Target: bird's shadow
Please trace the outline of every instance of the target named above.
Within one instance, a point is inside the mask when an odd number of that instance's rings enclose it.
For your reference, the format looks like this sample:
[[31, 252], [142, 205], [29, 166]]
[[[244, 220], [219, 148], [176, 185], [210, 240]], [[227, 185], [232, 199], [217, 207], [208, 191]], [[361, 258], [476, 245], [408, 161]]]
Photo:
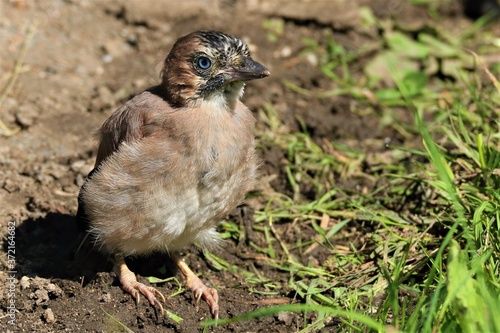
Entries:
[[[85, 234], [79, 231], [75, 217], [71, 215], [51, 212], [43, 217], [24, 220], [16, 226], [14, 244], [15, 270], [18, 276], [26, 275], [32, 277], [37, 276], [45, 278], [66, 279], [77, 281], [85, 285], [92, 281], [99, 272], [111, 272], [113, 264], [109, 256], [94, 247], [88, 237], [85, 241]], [[128, 258], [127, 263], [132, 271], [143, 276], [155, 276], [159, 278], [175, 276], [176, 268], [165, 254], [154, 254], [145, 259], [144, 257]], [[4, 241], [4, 250], [6, 254], [9, 249], [9, 243]]]

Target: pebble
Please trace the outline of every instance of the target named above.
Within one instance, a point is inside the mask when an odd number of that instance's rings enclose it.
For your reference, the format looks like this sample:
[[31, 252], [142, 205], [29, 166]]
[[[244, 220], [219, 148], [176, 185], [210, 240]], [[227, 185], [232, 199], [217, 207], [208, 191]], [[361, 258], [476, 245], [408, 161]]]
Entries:
[[85, 161], [83, 160], [77, 160], [71, 164], [71, 170], [75, 172], [79, 172], [81, 168], [85, 165]]
[[29, 105], [21, 105], [15, 115], [16, 119], [17, 122], [22, 126], [26, 128], [32, 126], [39, 115], [39, 113], [33, 106]]
[[306, 56], [307, 61], [313, 66], [317, 66], [318, 64], [318, 59], [316, 55], [312, 53], [308, 53]]
[[39, 305], [47, 301], [49, 301], [49, 296], [47, 290], [43, 289], [39, 289], [35, 291], [32, 298], [34, 298], [36, 299], [35, 303], [38, 305]]
[[48, 308], [44, 311], [43, 316], [44, 318], [47, 323], [51, 323], [55, 322], [55, 317], [53, 311], [52, 312], [51, 308]]
[[20, 280], [20, 286], [21, 290], [24, 290], [30, 288], [31, 284], [30, 282], [30, 278], [26, 276], [22, 276]]
[[109, 292], [105, 292], [107, 293], [102, 294], [99, 299], [100, 302], [108, 303], [111, 302], [111, 294]]
[[108, 54], [106, 54], [102, 56], [102, 59], [104, 63], [108, 63], [112, 62], [113, 58], [114, 57]]
[[292, 53], [292, 48], [290, 46], [286, 46], [282, 48], [280, 52], [281, 57], [286, 58], [290, 57]]
[[81, 168], [80, 173], [81, 175], [85, 177], [90, 173], [93, 169], [94, 168], [92, 164], [86, 164]]
[[8, 192], [9, 193], [13, 193], [19, 191], [20, 188], [18, 183], [15, 181], [11, 179], [6, 179], [4, 183], [3, 184], [2, 188]]
[[62, 292], [61, 288], [54, 284], [54, 283], [50, 283], [46, 286], [46, 290], [50, 293], [54, 295], [59, 296], [63, 293]]
[[292, 323], [294, 317], [293, 314], [292, 314], [288, 312], [280, 312], [279, 314], [278, 312], [277, 318], [279, 321], [284, 323], [288, 326], [290, 326]]
[[80, 187], [84, 184], [85, 180], [81, 173], [77, 174], [75, 181], [75, 184], [79, 187]]

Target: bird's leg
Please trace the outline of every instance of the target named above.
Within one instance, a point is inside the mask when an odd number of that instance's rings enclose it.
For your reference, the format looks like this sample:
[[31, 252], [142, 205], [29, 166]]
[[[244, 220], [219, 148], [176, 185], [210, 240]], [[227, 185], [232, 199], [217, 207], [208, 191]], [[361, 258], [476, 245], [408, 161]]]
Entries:
[[175, 263], [186, 278], [186, 286], [192, 290], [196, 300], [195, 307], [197, 312], [199, 308], [199, 302], [202, 297], [205, 300], [209, 306], [211, 313], [215, 319], [218, 319], [219, 313], [219, 308], [218, 301], [219, 299], [217, 290], [213, 288], [206, 287], [203, 283], [198, 277], [188, 266], [180, 256], [176, 254], [172, 254], [171, 258]]
[[134, 273], [128, 268], [122, 255], [115, 255], [115, 264], [113, 269], [117, 275], [121, 284], [123, 289], [128, 293], [132, 295], [135, 299], [138, 305], [141, 293], [150, 301], [151, 305], [158, 307], [160, 311], [161, 316], [163, 316], [163, 307], [156, 297], [159, 297], [165, 303], [166, 301], [163, 295], [156, 289], [138, 282]]

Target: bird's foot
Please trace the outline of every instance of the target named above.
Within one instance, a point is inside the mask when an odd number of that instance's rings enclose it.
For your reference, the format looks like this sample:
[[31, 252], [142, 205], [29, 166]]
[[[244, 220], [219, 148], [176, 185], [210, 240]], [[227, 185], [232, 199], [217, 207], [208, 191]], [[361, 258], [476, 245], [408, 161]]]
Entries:
[[195, 310], [198, 311], [199, 309], [199, 303], [201, 298], [203, 298], [209, 306], [211, 314], [213, 315], [215, 319], [218, 319], [219, 313], [219, 307], [218, 302], [219, 298], [218, 293], [216, 289], [205, 286], [201, 280], [197, 276], [193, 274], [193, 277], [188, 277], [187, 283], [187, 287], [193, 290], [193, 293], [196, 300], [195, 305]]
[[195, 308], [197, 312], [199, 309], [199, 302], [202, 297], [207, 303], [210, 309], [211, 313], [216, 320], [219, 318], [219, 307], [218, 303], [219, 299], [218, 293], [216, 289], [207, 287], [189, 267], [178, 255], [174, 254], [171, 257], [186, 278], [186, 286], [194, 291], [193, 293], [196, 300], [195, 303]]
[[137, 304], [139, 304], [140, 298], [140, 294], [144, 295], [147, 300], [154, 306], [160, 310], [160, 314], [163, 315], [164, 311], [163, 307], [158, 298], [159, 298], [165, 303], [166, 301], [164, 297], [161, 292], [151, 286], [147, 286], [142, 283], [135, 281], [125, 281], [121, 278], [120, 280], [123, 290], [130, 294], [135, 298]]
[[150, 303], [152, 305], [160, 310], [160, 315], [163, 316], [164, 310], [162, 305], [157, 298], [160, 298], [165, 304], [166, 302], [165, 298], [161, 292], [154, 288], [150, 286], [146, 286], [145, 284], [138, 282], [134, 273], [128, 269], [127, 265], [123, 259], [117, 259], [117, 263], [115, 265], [115, 271], [117, 274], [123, 289], [123, 290], [132, 295], [138, 304], [140, 300], [140, 294], [146, 297], [146, 298]]

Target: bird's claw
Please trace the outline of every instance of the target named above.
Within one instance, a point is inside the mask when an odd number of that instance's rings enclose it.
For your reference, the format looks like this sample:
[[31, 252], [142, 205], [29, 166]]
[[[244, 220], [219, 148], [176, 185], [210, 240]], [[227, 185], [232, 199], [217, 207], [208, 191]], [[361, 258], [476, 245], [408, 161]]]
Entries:
[[165, 298], [161, 292], [154, 288], [146, 285], [137, 281], [135, 274], [129, 270], [122, 256], [118, 255], [115, 258], [116, 262], [114, 268], [114, 270], [118, 276], [123, 289], [128, 293], [133, 296], [137, 304], [139, 304], [140, 298], [140, 294], [144, 295], [148, 300], [150, 304], [159, 309], [162, 317], [164, 312], [162, 304], [158, 301], [157, 297], [161, 299], [165, 304], [166, 302]]
[[218, 293], [216, 289], [207, 287], [204, 285], [192, 289], [195, 299], [195, 310], [199, 312], [199, 303], [202, 297], [206, 302], [210, 309], [212, 316], [217, 320], [219, 316], [219, 310], [218, 299], [219, 301]]
[[199, 278], [178, 255], [173, 255], [172, 258], [183, 274], [186, 278], [186, 286], [193, 291], [193, 293], [195, 300], [195, 310], [198, 311], [200, 299], [203, 298], [207, 303], [210, 309], [212, 316], [217, 320], [219, 317], [219, 307], [218, 303], [219, 299], [218, 293], [216, 289], [206, 287], [203, 283]]
[[151, 305], [159, 309], [162, 317], [164, 313], [163, 307], [158, 298], [160, 298], [164, 304], [166, 300], [162, 293], [156, 289], [150, 286], [147, 286], [142, 283], [136, 282], [131, 282], [130, 284], [126, 285], [122, 283], [123, 289], [134, 297], [136, 301], [136, 304], [139, 304], [140, 298], [140, 294], [144, 295]]

